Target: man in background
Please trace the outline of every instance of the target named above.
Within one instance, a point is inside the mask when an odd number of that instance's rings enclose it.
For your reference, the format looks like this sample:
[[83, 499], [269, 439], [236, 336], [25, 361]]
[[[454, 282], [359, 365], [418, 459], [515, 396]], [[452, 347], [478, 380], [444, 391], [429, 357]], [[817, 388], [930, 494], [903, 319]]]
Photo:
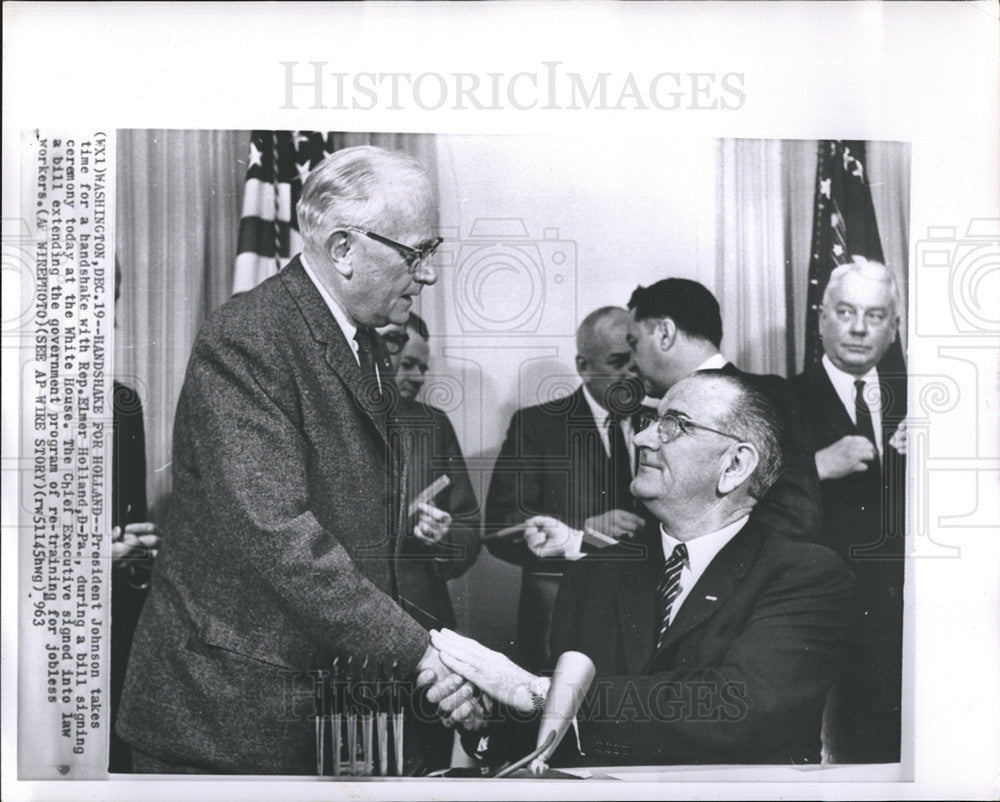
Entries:
[[630, 314], [628, 337], [636, 365], [652, 397], [659, 398], [680, 380], [700, 370], [717, 369], [732, 375], [741, 375], [772, 400], [782, 419], [785, 432], [784, 468], [774, 484], [754, 508], [754, 517], [771, 531], [799, 539], [818, 540], [820, 517], [819, 486], [808, 429], [798, 403], [787, 382], [780, 376], [745, 374], [721, 354], [722, 324], [719, 305], [713, 294], [699, 282], [680, 278], [669, 278], [635, 290], [628, 303]]
[[487, 547], [494, 556], [523, 567], [517, 626], [517, 655], [522, 664], [538, 671], [548, 664], [551, 615], [560, 579], [568, 561], [561, 555], [546, 559], [537, 558], [518, 535], [492, 541], [489, 534], [542, 514], [578, 530], [589, 529], [614, 539], [632, 537], [645, 526], [645, 520], [629, 490], [633, 474], [632, 428], [628, 415], [618, 413], [631, 408], [626, 395], [635, 374], [626, 337], [629, 317], [624, 309], [609, 306], [592, 311], [578, 327], [576, 367], [583, 384], [572, 394], [517, 411], [512, 418], [494, 468], [486, 505]]
[[411, 312], [405, 324], [392, 324], [379, 330], [393, 369], [400, 396], [397, 418], [400, 434], [406, 438], [406, 452], [410, 457], [407, 485], [408, 504], [414, 504], [425, 490], [443, 477], [447, 477], [447, 485], [425, 501], [419, 501], [409, 516], [407, 535], [403, 542], [400, 566], [400, 593], [415, 618], [429, 628], [455, 625], [455, 616], [446, 581], [462, 576], [475, 561], [481, 548], [478, 505], [455, 430], [444, 411], [416, 399], [424, 384], [429, 361], [428, 329], [422, 318]]
[[415, 296], [438, 278], [429, 260], [438, 244], [433, 189], [424, 168], [405, 155], [371, 147], [337, 150], [306, 179], [297, 210], [305, 248], [283, 271], [214, 311], [195, 341], [176, 413], [173, 454], [173, 498], [167, 528], [172, 536], [159, 555], [133, 647], [117, 729], [133, 747], [135, 770], [148, 773], [314, 774], [313, 670], [329, 667], [334, 658], [397, 668], [398, 677], [432, 682], [446, 674], [424, 628], [400, 605], [398, 547], [404, 524], [405, 457], [388, 436], [397, 397], [390, 365], [374, 327], [406, 321]]
[[822, 543], [835, 550], [854, 572], [859, 582], [860, 616], [843, 682], [832, 695], [827, 722], [827, 740], [832, 761], [844, 763], [888, 763], [900, 760], [900, 726], [904, 550], [906, 376], [880, 373], [877, 366], [895, 339], [899, 324], [899, 292], [893, 275], [884, 265], [857, 257], [833, 271], [825, 290], [818, 322], [824, 353], [820, 365], [809, 367], [792, 382], [811, 425], [823, 507]]

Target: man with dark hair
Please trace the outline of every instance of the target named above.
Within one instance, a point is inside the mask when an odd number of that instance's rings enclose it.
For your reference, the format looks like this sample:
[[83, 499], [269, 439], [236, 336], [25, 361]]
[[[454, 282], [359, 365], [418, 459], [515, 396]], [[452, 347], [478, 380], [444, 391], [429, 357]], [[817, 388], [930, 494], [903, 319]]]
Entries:
[[[494, 468], [486, 505], [487, 532], [521, 524], [533, 515], [547, 515], [579, 531], [589, 529], [612, 538], [631, 537], [646, 524], [628, 489], [633, 475], [632, 427], [629, 418], [618, 413], [623, 407], [619, 394], [635, 376], [627, 341], [628, 313], [619, 307], [602, 307], [588, 314], [577, 329], [576, 369], [583, 383], [574, 393], [514, 413]], [[541, 560], [516, 538], [486, 541], [491, 554], [523, 567], [517, 626], [517, 654], [522, 663], [539, 671], [547, 665], [552, 606], [567, 562], [565, 553]], [[569, 560], [582, 554], [578, 547]]]
[[823, 514], [822, 541], [844, 559], [858, 577], [860, 616], [843, 682], [832, 694], [826, 733], [832, 761], [840, 763], [892, 763], [900, 760], [904, 557], [906, 375], [887, 375], [877, 367], [894, 340], [899, 327], [899, 291], [891, 271], [881, 264], [856, 257], [832, 271], [822, 302], [818, 327], [825, 353], [819, 366], [810, 366], [792, 382], [804, 409], [808, 409], [816, 451], [815, 460], [821, 483]]
[[[819, 763], [822, 712], [848, 630], [853, 583], [845, 564], [828, 548], [783, 537], [754, 519], [752, 512], [780, 472], [784, 449], [781, 420], [769, 398], [746, 376], [708, 369], [675, 383], [660, 402], [658, 417], [634, 437], [641, 459], [631, 490], [659, 521], [659, 531], [645, 542], [614, 545], [571, 564], [564, 577], [553, 622], [553, 654], [576, 650], [591, 658], [597, 675], [578, 713], [579, 752], [575, 737], [568, 734], [552, 763], [600, 765], [641, 764]], [[445, 664], [524, 719], [542, 706], [553, 685], [469, 639], [447, 631], [431, 634]], [[535, 727], [508, 722], [467, 743], [483, 748], [489, 762], [519, 757], [531, 750]], [[538, 517], [529, 521], [528, 542], [537, 553], [568, 538], [565, 525]], [[459, 720], [471, 710], [472, 699], [455, 678], [439, 684], [432, 695]]]
[[754, 510], [755, 519], [771, 530], [801, 539], [815, 540], [819, 537], [820, 515], [819, 487], [807, 424], [803, 419], [799, 406], [786, 381], [778, 376], [745, 374], [720, 354], [722, 323], [718, 302], [709, 290], [698, 282], [680, 278], [668, 278], [634, 291], [628, 305], [631, 314], [628, 337], [636, 365], [652, 397], [659, 398], [680, 380], [700, 370], [715, 369], [745, 377], [772, 400], [783, 420], [786, 436], [785, 468], [775, 484]]

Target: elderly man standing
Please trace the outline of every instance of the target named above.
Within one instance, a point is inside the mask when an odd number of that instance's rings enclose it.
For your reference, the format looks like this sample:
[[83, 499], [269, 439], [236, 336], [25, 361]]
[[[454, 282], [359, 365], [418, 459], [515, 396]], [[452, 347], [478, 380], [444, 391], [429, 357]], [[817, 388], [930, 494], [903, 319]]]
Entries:
[[844, 680], [832, 696], [827, 723], [827, 739], [832, 761], [848, 763], [898, 762], [900, 758], [900, 727], [904, 552], [906, 375], [884, 375], [876, 368], [894, 340], [899, 326], [899, 294], [893, 275], [884, 265], [856, 257], [832, 272], [822, 302], [818, 328], [825, 352], [820, 365], [806, 369], [792, 383], [812, 425], [816, 465], [821, 483], [824, 544], [835, 550], [849, 565], [859, 580], [860, 618]]
[[[829, 548], [779, 535], [752, 517], [752, 510], [781, 471], [783, 447], [780, 419], [771, 401], [745, 377], [708, 369], [674, 384], [660, 403], [659, 417], [635, 437], [641, 460], [631, 490], [659, 520], [659, 530], [640, 553], [636, 542], [618, 544], [574, 562], [564, 575], [553, 622], [553, 653], [573, 650], [587, 654], [596, 666], [596, 679], [578, 713], [581, 753], [576, 752], [575, 738], [568, 736], [555, 760], [591, 764], [818, 763], [822, 712], [848, 628], [854, 583], [845, 565]], [[545, 681], [468, 639], [447, 631], [431, 635], [444, 663], [523, 716], [531, 713], [550, 690]], [[528, 531], [529, 547], [542, 556], [574, 536], [563, 523], [536, 517]], [[525, 727], [512, 724], [489, 735], [489, 759], [526, 754]], [[460, 720], [471, 707], [468, 691], [457, 690], [440, 702]], [[448, 691], [447, 681], [435, 688], [435, 697]]]
[[139, 623], [117, 726], [120, 735], [134, 747], [137, 772], [314, 773], [311, 669], [328, 668], [333, 656], [385, 666], [396, 662], [400, 677], [445, 675], [426, 631], [397, 604], [397, 555], [402, 514], [403, 460], [386, 435], [397, 392], [374, 327], [406, 321], [414, 297], [438, 278], [428, 259], [438, 244], [432, 188], [424, 170], [406, 155], [362, 146], [334, 152], [308, 176], [297, 210], [305, 248], [281, 273], [227, 303], [211, 316], [196, 339], [177, 409], [173, 457], [173, 498], [167, 528], [171, 535], [156, 564], [151, 592]]

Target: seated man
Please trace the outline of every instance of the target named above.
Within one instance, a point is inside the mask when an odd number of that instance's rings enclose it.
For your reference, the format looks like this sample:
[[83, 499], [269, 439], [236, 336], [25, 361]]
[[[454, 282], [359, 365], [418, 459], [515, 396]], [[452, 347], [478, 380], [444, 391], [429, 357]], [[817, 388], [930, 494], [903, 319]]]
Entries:
[[[854, 583], [844, 563], [828, 548], [777, 535], [749, 515], [780, 471], [783, 445], [780, 420], [770, 400], [743, 377], [709, 369], [675, 383], [660, 402], [659, 419], [635, 436], [641, 463], [631, 489], [660, 521], [660, 532], [638, 551], [636, 541], [614, 545], [571, 564], [560, 590], [553, 623], [553, 654], [575, 649], [592, 658], [597, 676], [578, 713], [579, 739], [566, 737], [552, 764], [663, 764], [814, 763], [820, 760], [822, 712], [850, 622]], [[431, 635], [444, 664], [517, 713], [522, 722], [497, 726], [488, 738], [487, 758], [494, 762], [522, 756], [532, 750], [535, 728], [522, 723], [548, 692], [547, 682], [474, 642], [447, 631]], [[559, 549], [575, 534], [565, 526], [540, 517], [528, 532], [529, 545], [540, 555]], [[457, 721], [473, 710], [472, 692], [455, 678], [435, 688], [432, 698]]]

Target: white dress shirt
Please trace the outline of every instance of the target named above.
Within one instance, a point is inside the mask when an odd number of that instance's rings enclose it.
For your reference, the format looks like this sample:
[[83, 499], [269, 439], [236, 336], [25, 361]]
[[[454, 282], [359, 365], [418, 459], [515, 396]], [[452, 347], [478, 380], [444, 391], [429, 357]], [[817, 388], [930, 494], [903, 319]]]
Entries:
[[[584, 383], [582, 387], [584, 396], [591, 411], [602, 440], [606, 454], [610, 458], [611, 454], [610, 439], [610, 413], [595, 400]], [[634, 477], [635, 469], [635, 445], [632, 439], [633, 433], [631, 422], [627, 417], [619, 422], [629, 454], [629, 465]]]
[[865, 402], [868, 407], [872, 420], [873, 430], [876, 435], [876, 444], [880, 457], [882, 453], [882, 438], [880, 434], [882, 430], [881, 405], [878, 400], [879, 396], [867, 387], [873, 385], [878, 388], [879, 382], [878, 373], [874, 367], [863, 376], [859, 377], [846, 373], [835, 366], [826, 354], [822, 358], [822, 364], [838, 396], [846, 410], [852, 422], [857, 426], [857, 418], [855, 404], [855, 389], [854, 382], [860, 377], [866, 384], [866, 390], [863, 394]]
[[307, 275], [316, 287], [345, 336], [356, 361], [360, 367], [359, 347], [355, 337], [357, 329], [331, 294], [319, 279], [307, 261], [304, 253], [300, 253], [300, 260]]
[[[721, 549], [744, 527], [750, 515], [746, 515], [733, 523], [714, 532], [688, 540], [685, 544], [688, 552], [688, 558], [682, 566], [680, 577], [680, 591], [672, 605], [670, 613], [670, 624], [675, 620], [678, 611], [691, 590]], [[660, 531], [664, 555], [668, 559], [677, 545], [682, 542], [667, 534], [661, 523]]]
[[717, 353], [712, 355], [696, 368], [696, 371], [714, 369], [722, 369], [729, 362], [721, 353]]

